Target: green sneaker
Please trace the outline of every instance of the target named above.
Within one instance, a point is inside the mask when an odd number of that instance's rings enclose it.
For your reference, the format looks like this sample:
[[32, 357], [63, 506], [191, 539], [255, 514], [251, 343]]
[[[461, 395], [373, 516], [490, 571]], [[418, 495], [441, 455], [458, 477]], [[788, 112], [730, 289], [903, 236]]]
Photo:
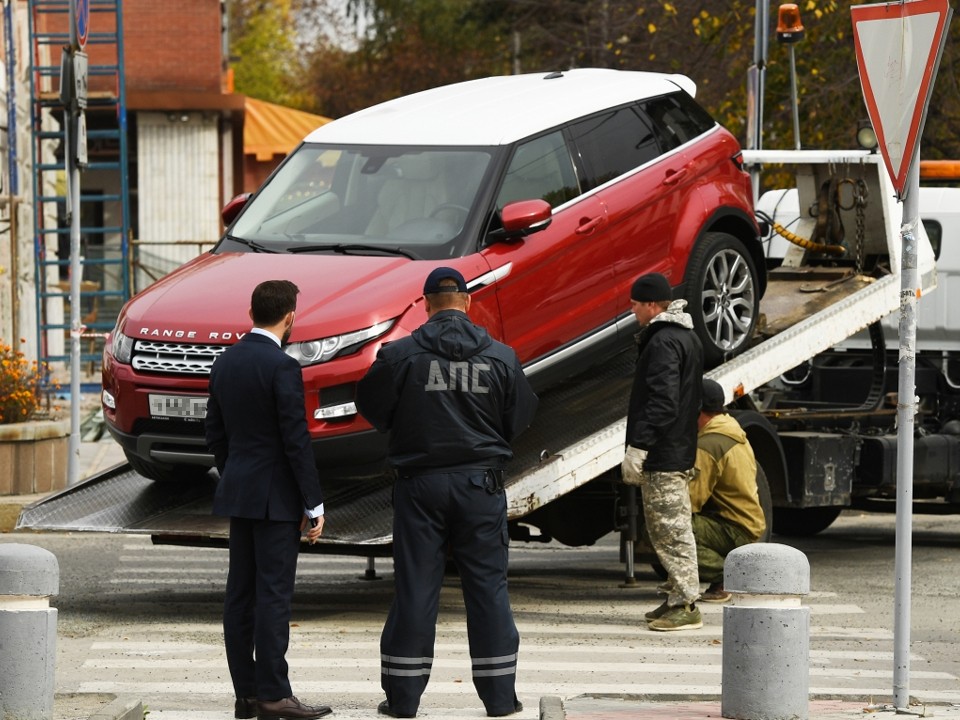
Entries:
[[654, 609], [646, 613], [644, 617], [648, 622], [659, 618], [663, 616], [670, 608], [666, 600], [661, 604], [661, 605]]
[[701, 611], [692, 604], [670, 608], [662, 616], [649, 622], [649, 629], [657, 631], [674, 631], [698, 629], [703, 627]]

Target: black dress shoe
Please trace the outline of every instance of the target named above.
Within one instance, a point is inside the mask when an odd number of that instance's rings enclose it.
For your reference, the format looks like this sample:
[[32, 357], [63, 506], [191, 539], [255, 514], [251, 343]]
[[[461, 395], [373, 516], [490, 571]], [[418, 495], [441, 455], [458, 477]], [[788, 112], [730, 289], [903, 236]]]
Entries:
[[508, 710], [504, 712], [488, 712], [488, 717], [503, 717], [511, 715], [523, 711], [523, 705], [519, 700], [515, 700], [514, 708], [512, 710]]
[[246, 698], [237, 698], [235, 702], [235, 713], [234, 717], [240, 720], [248, 720], [257, 717], [258, 708], [257, 699], [252, 697]]
[[324, 705], [312, 706], [304, 704], [294, 696], [275, 701], [259, 701], [259, 711], [257, 717], [261, 720], [315, 720], [331, 713], [333, 708]]
[[379, 714], [385, 715], [396, 718], [412, 718], [416, 717], [416, 713], [409, 714], [397, 712], [389, 705], [389, 701], [385, 700], [379, 704], [377, 709]]

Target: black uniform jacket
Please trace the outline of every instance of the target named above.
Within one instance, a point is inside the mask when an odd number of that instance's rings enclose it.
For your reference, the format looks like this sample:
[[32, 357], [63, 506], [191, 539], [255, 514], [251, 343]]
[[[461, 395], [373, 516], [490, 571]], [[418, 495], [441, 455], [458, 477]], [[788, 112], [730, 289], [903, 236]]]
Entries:
[[649, 451], [643, 466], [645, 471], [684, 471], [694, 468], [696, 458], [697, 436], [697, 419], [699, 414], [703, 365], [701, 344], [693, 331], [673, 322], [654, 322], [640, 334], [638, 360], [628, 409], [627, 444]]
[[513, 456], [509, 443], [532, 422], [538, 401], [523, 372], [515, 352], [507, 346], [492, 339], [484, 328], [474, 325], [464, 312], [442, 309], [408, 337], [388, 344], [381, 348], [375, 361], [357, 388], [357, 409], [378, 430], [390, 433], [388, 461], [395, 468], [438, 468], [499, 467]]

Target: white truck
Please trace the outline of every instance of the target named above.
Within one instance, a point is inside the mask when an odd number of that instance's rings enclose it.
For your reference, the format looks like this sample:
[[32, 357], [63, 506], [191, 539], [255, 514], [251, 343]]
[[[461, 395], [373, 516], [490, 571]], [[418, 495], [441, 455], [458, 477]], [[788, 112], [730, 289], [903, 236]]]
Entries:
[[[762, 166], [764, 179], [776, 178], [793, 189], [765, 194], [757, 205], [767, 226], [782, 225], [814, 246], [785, 248], [770, 229], [768, 279], [753, 347], [709, 372], [724, 388], [748, 434], [759, 461], [758, 486], [774, 532], [809, 534], [825, 528], [844, 507], [892, 498], [896, 454], [894, 382], [883, 384], [896, 369], [896, 342], [882, 350], [883, 335], [895, 338], [900, 289], [901, 209], [879, 156], [862, 151], [800, 151], [744, 151], [746, 163]], [[625, 414], [635, 357], [628, 351], [544, 394], [534, 426], [520, 438], [508, 485], [510, 531], [515, 540], [556, 540], [569, 545], [586, 545], [627, 524], [619, 472], [625, 437]], [[938, 285], [938, 270], [949, 284], [960, 268], [960, 249], [945, 238], [960, 228], [960, 191], [923, 189], [919, 208], [935, 244], [919, 229], [918, 265], [921, 282], [918, 388], [922, 401], [916, 449], [916, 497], [950, 510], [960, 499], [960, 314], [951, 311], [944, 292], [930, 293]], [[159, 486], [123, 465], [23, 509], [17, 528], [150, 533], [156, 542], [224, 545], [227, 523], [209, 514], [214, 477], [207, 483]], [[353, 484], [327, 499], [329, 532], [310, 551], [382, 556], [390, 553], [390, 480], [376, 478]]]

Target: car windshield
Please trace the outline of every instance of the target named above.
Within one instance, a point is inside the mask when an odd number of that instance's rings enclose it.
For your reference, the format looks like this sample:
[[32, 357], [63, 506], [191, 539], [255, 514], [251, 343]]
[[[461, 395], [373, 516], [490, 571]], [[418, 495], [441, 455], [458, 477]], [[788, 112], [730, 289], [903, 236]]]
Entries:
[[355, 254], [395, 254], [424, 259], [438, 259], [462, 254], [467, 243], [463, 241], [473, 220], [494, 150], [489, 148], [440, 148], [373, 146], [327, 146], [306, 143], [297, 149], [248, 205], [228, 233], [230, 237], [274, 252], [337, 252]]

